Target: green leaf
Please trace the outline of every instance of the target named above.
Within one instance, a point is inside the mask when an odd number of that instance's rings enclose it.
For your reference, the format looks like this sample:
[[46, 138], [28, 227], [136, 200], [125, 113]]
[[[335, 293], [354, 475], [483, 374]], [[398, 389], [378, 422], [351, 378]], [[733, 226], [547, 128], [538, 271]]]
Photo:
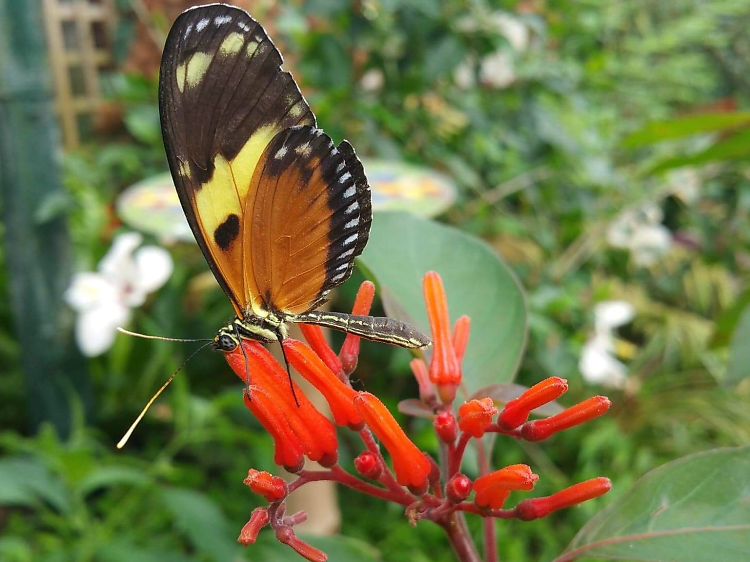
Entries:
[[142, 485], [152, 481], [149, 477], [143, 470], [125, 466], [102, 466], [91, 471], [77, 484], [77, 492], [84, 496], [101, 488], [105, 488], [118, 485]]
[[714, 162], [750, 158], [750, 130], [743, 130], [729, 137], [718, 141], [714, 144], [705, 149], [694, 154], [669, 158], [659, 162], [649, 169], [649, 173], [654, 174], [685, 166], [698, 166]]
[[689, 456], [669, 463], [645, 475], [625, 494], [584, 526], [563, 555], [557, 558], [555, 562], [568, 562], [582, 557], [653, 562], [748, 562], [750, 556], [750, 445], [745, 447], [718, 449]]
[[370, 241], [361, 257], [361, 261], [393, 303], [385, 302], [388, 315], [412, 322], [425, 333], [430, 333], [422, 293], [422, 278], [427, 271], [434, 270], [440, 273], [445, 285], [452, 322], [465, 313], [471, 317], [471, 335], [463, 365], [464, 379], [471, 391], [493, 383], [511, 381], [514, 377], [526, 342], [526, 310], [523, 292], [515, 276], [491, 247], [481, 240], [449, 227], [402, 212], [381, 212], [374, 215]]
[[731, 384], [739, 382], [750, 375], [750, 332], [750, 305], [742, 313], [733, 333], [730, 344], [730, 352], [725, 382]]
[[239, 533], [239, 527], [236, 531], [232, 530], [223, 513], [217, 505], [204, 494], [188, 489], [168, 488], [162, 491], [163, 504], [171, 511], [180, 529], [195, 548], [217, 562], [222, 562], [235, 559], [239, 551], [239, 546], [236, 542], [236, 538]]
[[70, 507], [69, 495], [60, 478], [50, 472], [44, 464], [31, 458], [15, 457], [0, 461], [0, 505], [21, 505], [31, 507], [35, 507], [40, 500], [49, 504], [61, 512], [66, 512]]
[[197, 559], [180, 553], [154, 549], [145, 548], [123, 540], [110, 541], [98, 548], [96, 555], [96, 562], [192, 562]]
[[651, 122], [624, 138], [621, 144], [625, 148], [634, 148], [655, 143], [666, 140], [681, 138], [698, 134], [715, 132], [738, 127], [750, 126], [750, 112], [734, 112], [732, 113], [713, 113], [692, 115], [669, 120]]

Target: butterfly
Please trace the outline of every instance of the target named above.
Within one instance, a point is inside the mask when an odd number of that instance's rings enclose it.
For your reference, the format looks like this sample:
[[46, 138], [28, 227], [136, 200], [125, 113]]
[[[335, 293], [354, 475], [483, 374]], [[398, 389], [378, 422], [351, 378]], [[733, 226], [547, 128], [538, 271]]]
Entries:
[[331, 290], [346, 281], [352, 274], [355, 258], [361, 254], [368, 240], [372, 218], [371, 192], [361, 163], [347, 140], [335, 146], [331, 138], [316, 126], [316, 119], [290, 73], [281, 69], [282, 56], [261, 25], [243, 10], [222, 3], [191, 8], [177, 18], [167, 38], [160, 68], [159, 103], [162, 131], [170, 170], [187, 220], [212, 271], [233, 306], [236, 317], [219, 330], [213, 341], [214, 348], [230, 353], [245, 339], [267, 342], [281, 341], [287, 337], [289, 323], [309, 323], [408, 348], [421, 348], [430, 344], [429, 338], [404, 322], [389, 318], [353, 315], [315, 310], [326, 301]]

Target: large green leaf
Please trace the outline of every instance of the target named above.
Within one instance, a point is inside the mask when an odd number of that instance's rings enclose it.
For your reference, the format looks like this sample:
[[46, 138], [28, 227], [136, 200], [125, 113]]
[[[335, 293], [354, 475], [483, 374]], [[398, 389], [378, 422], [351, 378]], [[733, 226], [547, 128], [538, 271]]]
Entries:
[[240, 548], [236, 541], [239, 530], [233, 531], [220, 508], [206, 495], [189, 489], [167, 488], [162, 491], [162, 497], [164, 504], [172, 513], [176, 520], [177, 525], [196, 549], [207, 557], [218, 562], [234, 560], [237, 556]]
[[747, 306], [741, 315], [732, 335], [730, 346], [730, 353], [727, 370], [726, 382], [730, 384], [736, 383], [750, 375], [750, 345], [747, 344], [750, 342], [750, 306]]
[[513, 380], [525, 345], [526, 335], [526, 310], [523, 292], [513, 273], [487, 243], [453, 228], [400, 212], [375, 213], [369, 244], [361, 257], [364, 265], [375, 277], [383, 293], [389, 296], [385, 304], [389, 315], [414, 322], [419, 328], [428, 333], [428, 325], [422, 291], [422, 277], [427, 271], [434, 270], [440, 273], [446, 288], [452, 322], [465, 313], [472, 318], [471, 335], [463, 366], [464, 377], [470, 391], [498, 382]]
[[693, 455], [672, 462], [652, 471], [638, 481], [631, 490], [587, 523], [574, 539], [568, 549], [556, 562], [566, 562], [582, 558], [590, 558], [656, 562], [748, 562], [750, 556], [750, 445], [739, 448], [724, 448]]
[[648, 123], [640, 129], [627, 136], [622, 142], [623, 147], [632, 148], [643, 146], [666, 140], [681, 138], [698, 134], [715, 132], [750, 125], [750, 112], [742, 111], [743, 112], [719, 113], [711, 113], [690, 115], [673, 119]]

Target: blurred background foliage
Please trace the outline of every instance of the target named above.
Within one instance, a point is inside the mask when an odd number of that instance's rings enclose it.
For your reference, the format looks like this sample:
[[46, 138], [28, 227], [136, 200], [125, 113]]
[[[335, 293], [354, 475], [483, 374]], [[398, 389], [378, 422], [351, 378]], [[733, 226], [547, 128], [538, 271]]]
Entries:
[[[747, 442], [750, 435], [749, 337], [750, 205], [750, 112], [750, 0], [621, 1], [567, 0], [482, 1], [314, 0], [306, 2], [252, 3], [253, 13], [275, 37], [324, 129], [336, 139], [348, 138], [361, 154], [409, 161], [447, 172], [459, 187], [459, 201], [440, 219], [487, 240], [515, 270], [527, 292], [529, 320], [527, 350], [515, 381], [528, 386], [554, 374], [570, 380], [566, 405], [598, 391], [609, 395], [615, 404], [611, 415], [544, 445], [520, 444], [495, 449], [496, 465], [528, 461], [541, 475], [539, 495], [600, 474], [613, 478], [615, 496], [650, 469], [688, 453]], [[218, 354], [201, 353], [186, 367], [122, 453], [113, 446], [150, 394], [190, 353], [189, 346], [119, 337], [107, 353], [88, 362], [95, 391], [94, 417], [84, 421], [83, 403], [67, 440], [46, 425], [36, 434], [28, 427], [18, 349], [8, 303], [8, 271], [0, 267], [0, 421], [0, 530], [0, 558], [7, 562], [89, 560], [228, 561], [236, 558], [285, 560], [292, 555], [269, 542], [261, 557], [240, 549], [233, 539], [257, 501], [240, 482], [248, 467], [271, 470], [272, 443], [244, 409], [237, 384]], [[144, 4], [119, 0], [118, 44], [124, 63], [106, 82], [106, 101], [90, 142], [64, 156], [64, 181], [71, 200], [67, 207], [78, 270], [92, 270], [122, 227], [112, 209], [115, 198], [127, 185], [166, 169], [156, 104], [156, 75], [124, 72]], [[176, 265], [172, 279], [134, 315], [132, 329], [178, 337], [207, 337], [231, 315], [223, 294], [205, 278], [205, 261], [193, 245], [168, 244]], [[410, 528], [397, 508], [341, 490], [344, 541], [336, 543], [343, 559], [447, 562], [453, 558], [439, 529], [425, 524]], [[501, 559], [521, 561], [549, 560], [558, 554], [605, 500], [528, 524], [512, 521], [499, 524]], [[601, 388], [580, 376], [579, 359], [594, 330], [594, 305], [607, 300], [625, 300], [635, 308], [634, 320], [616, 331], [614, 352], [628, 367], [620, 388]], [[357, 377], [391, 406], [417, 394], [405, 353], [365, 343]], [[159, 2], [149, 2], [149, 26], [163, 35], [170, 24]], [[418, 445], [435, 448], [428, 422], [408, 420]], [[340, 291], [333, 306], [344, 311], [351, 303], [355, 280]], [[662, 235], [638, 237], [639, 213]], [[357, 455], [355, 443], [344, 443], [345, 454]]]

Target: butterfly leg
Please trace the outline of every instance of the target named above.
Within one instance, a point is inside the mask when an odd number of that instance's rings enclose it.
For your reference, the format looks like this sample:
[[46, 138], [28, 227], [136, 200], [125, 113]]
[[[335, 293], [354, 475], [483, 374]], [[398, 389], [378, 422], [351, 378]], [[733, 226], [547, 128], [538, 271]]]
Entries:
[[248, 399], [251, 399], [249, 384], [250, 377], [249, 374], [249, 363], [246, 352], [242, 343], [242, 339], [239, 333], [236, 323], [233, 323], [232, 326], [238, 341], [244, 358], [245, 366], [245, 375], [246, 373], [245, 382], [245, 392], [247, 393]]
[[296, 406], [299, 407], [300, 405], [298, 400], [296, 394], [294, 387], [290, 369], [290, 365], [287, 358], [283, 344], [284, 336], [279, 328], [276, 333], [280, 345], [288, 376], [289, 383]]

